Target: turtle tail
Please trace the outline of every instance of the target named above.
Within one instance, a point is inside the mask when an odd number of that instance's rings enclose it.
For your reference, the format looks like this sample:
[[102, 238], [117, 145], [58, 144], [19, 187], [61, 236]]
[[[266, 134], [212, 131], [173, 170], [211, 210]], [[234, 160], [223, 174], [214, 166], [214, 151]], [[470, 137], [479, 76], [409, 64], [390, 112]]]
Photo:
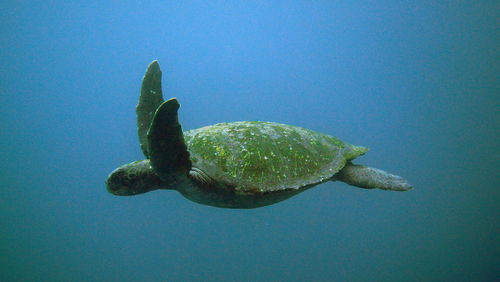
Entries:
[[348, 162], [342, 170], [338, 172], [333, 180], [339, 180], [348, 184], [362, 188], [370, 189], [379, 188], [377, 189], [396, 191], [408, 191], [412, 189], [412, 186], [403, 178], [399, 176], [391, 174], [382, 170], [361, 165], [356, 165]]

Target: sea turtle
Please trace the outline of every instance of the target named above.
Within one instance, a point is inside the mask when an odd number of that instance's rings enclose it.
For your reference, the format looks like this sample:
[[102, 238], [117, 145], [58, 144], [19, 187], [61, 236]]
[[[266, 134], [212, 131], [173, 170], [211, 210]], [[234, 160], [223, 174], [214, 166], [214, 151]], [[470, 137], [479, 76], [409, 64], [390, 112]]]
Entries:
[[146, 159], [124, 165], [114, 170], [108, 177], [106, 183], [108, 191], [115, 195], [135, 195], [159, 189], [170, 189], [179, 191], [185, 197], [195, 202], [212, 206], [228, 208], [255, 208], [273, 204], [291, 197], [325, 181], [341, 181], [358, 187], [371, 189], [376, 188], [395, 191], [408, 191], [413, 187], [403, 178], [375, 168], [353, 164], [352, 160], [368, 151], [365, 147], [355, 146], [328, 135], [299, 127], [271, 122], [246, 121], [217, 124], [183, 132], [177, 114], [179, 103], [175, 97], [164, 102], [161, 89], [161, 71], [157, 61], [153, 61], [149, 66], [143, 79], [139, 103], [136, 109], [140, 144]]

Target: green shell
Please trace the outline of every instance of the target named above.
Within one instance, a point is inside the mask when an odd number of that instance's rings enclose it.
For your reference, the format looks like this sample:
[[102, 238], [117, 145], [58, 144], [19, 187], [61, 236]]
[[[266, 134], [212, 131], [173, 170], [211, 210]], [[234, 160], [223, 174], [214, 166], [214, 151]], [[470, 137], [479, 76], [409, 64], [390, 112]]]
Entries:
[[215, 180], [235, 187], [237, 193], [249, 193], [253, 194], [290, 189], [296, 189], [328, 180], [344, 166], [347, 160], [351, 160], [367, 152], [368, 148], [351, 145], [331, 136], [295, 126], [269, 122], [234, 122], [232, 123], [222, 123], [184, 132], [184, 136], [193, 166], [202, 169]]

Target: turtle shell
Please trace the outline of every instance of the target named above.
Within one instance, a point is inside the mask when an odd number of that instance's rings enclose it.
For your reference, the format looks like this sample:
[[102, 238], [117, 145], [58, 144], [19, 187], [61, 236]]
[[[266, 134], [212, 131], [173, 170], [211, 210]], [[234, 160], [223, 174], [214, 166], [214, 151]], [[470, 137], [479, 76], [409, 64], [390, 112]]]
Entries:
[[344, 167], [346, 161], [351, 160], [367, 152], [368, 148], [351, 145], [331, 136], [295, 126], [269, 122], [233, 122], [218, 124], [184, 132], [184, 138], [194, 167], [201, 169], [219, 183], [225, 183], [234, 188], [236, 193], [245, 194], [251, 194], [272, 192], [291, 189], [297, 189], [329, 180], [335, 174]]

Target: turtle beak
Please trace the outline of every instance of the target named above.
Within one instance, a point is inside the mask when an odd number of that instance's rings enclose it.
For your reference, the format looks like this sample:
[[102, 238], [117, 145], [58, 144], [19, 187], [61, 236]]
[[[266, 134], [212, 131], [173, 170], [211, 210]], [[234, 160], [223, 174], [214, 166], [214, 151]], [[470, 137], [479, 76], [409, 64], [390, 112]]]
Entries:
[[119, 185], [112, 180], [112, 174], [110, 174], [105, 182], [106, 187], [108, 192], [115, 195], [118, 195], [117, 191], [121, 190], [122, 189], [121, 185]]
[[108, 192], [114, 194], [115, 194], [116, 191], [120, 190], [120, 187], [114, 183], [112, 183], [109, 179], [109, 177], [105, 182], [106, 187]]
[[109, 175], [105, 183], [107, 190], [111, 194], [120, 196], [131, 195], [130, 190], [127, 186], [123, 184], [124, 176], [123, 178], [123, 173], [124, 172], [119, 169], [117, 169], [112, 172]]

